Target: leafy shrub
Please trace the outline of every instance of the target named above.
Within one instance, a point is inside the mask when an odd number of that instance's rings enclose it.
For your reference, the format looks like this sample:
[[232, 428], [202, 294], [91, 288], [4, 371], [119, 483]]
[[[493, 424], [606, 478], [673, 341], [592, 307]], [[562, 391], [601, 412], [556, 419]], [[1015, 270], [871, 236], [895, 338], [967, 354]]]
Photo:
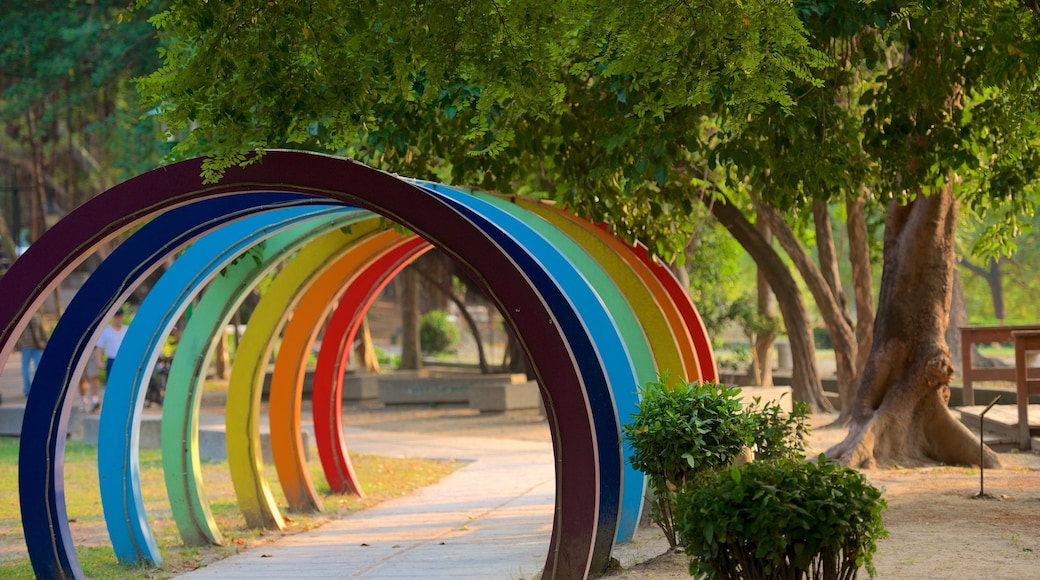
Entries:
[[717, 364], [720, 368], [733, 369], [742, 372], [746, 371], [750, 366], [753, 359], [751, 348], [748, 343], [727, 343], [724, 348], [716, 350], [716, 360]]
[[749, 429], [755, 448], [755, 460], [773, 462], [784, 460], [804, 460], [805, 449], [810, 430], [806, 422], [809, 416], [808, 406], [803, 402], [793, 402], [792, 413], [787, 413], [780, 405], [778, 400], [762, 404], [760, 398], [755, 397], [747, 415]]
[[698, 478], [729, 465], [751, 442], [747, 420], [738, 396], [740, 389], [712, 382], [681, 382], [673, 386], [667, 385], [667, 375], [654, 382], [650, 382], [641, 389], [641, 400], [632, 422], [623, 426], [623, 433], [635, 452], [630, 461], [635, 468], [646, 474], [655, 497], [652, 513], [653, 519], [663, 530], [671, 546], [676, 547], [678, 540], [673, 521], [674, 494]]
[[400, 364], [400, 354], [393, 354], [389, 353], [378, 346], [374, 346], [377, 361], [381, 367], [398, 367]]
[[676, 524], [687, 554], [691, 555], [690, 574], [713, 579], [779, 579], [783, 578], [844, 579], [854, 578], [858, 569], [865, 565], [873, 578], [872, 554], [876, 551], [876, 541], [888, 535], [881, 522], [881, 512], [887, 506], [880, 493], [860, 473], [828, 461], [821, 455], [817, 464], [793, 461], [755, 462], [713, 473], [703, 485], [687, 487], [676, 499]]
[[449, 352], [454, 352], [460, 339], [460, 331], [457, 325], [452, 321], [446, 312], [439, 310], [432, 310], [422, 316], [420, 322], [420, 346], [422, 353], [437, 354]]

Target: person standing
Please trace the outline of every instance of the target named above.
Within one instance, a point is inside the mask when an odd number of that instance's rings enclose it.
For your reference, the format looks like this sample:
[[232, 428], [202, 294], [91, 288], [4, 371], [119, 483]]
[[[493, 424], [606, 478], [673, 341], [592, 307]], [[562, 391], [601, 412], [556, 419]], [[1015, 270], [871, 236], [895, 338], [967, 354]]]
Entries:
[[17, 345], [20, 351], [23, 383], [23, 394], [28, 397], [31, 387], [32, 381], [39, 366], [47, 341], [47, 334], [38, 310], [31, 318], [27, 327], [19, 338]]
[[86, 366], [80, 380], [79, 389], [81, 397], [81, 407], [84, 412], [94, 413], [97, 412], [100, 406], [99, 393], [99, 376], [101, 365], [101, 348], [92, 348], [88, 357]]
[[[123, 313], [120, 309], [114, 315], [111, 323], [104, 328], [98, 340], [97, 346], [102, 350], [105, 358], [105, 381], [107, 385], [109, 379], [112, 367], [117, 357], [119, 349], [127, 331], [127, 327], [123, 325]], [[98, 403], [94, 402], [91, 411], [96, 411]]]

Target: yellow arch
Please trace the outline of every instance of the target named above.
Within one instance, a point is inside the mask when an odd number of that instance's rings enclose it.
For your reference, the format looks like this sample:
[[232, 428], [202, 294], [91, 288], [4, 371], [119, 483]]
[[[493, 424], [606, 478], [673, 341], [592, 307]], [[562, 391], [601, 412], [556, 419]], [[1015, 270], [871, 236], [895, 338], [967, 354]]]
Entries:
[[[385, 227], [379, 224], [383, 220], [368, 220], [345, 230], [337, 230], [321, 236], [301, 250], [282, 270], [268, 289], [250, 320], [238, 346], [229, 382], [226, 407], [226, 441], [230, 471], [240, 509], [249, 527], [284, 529], [284, 521], [278, 510], [263, 472], [263, 461], [260, 443], [260, 412], [262, 387], [277, 330], [291, 313], [301, 289], [305, 287], [330, 264], [330, 259], [343, 252], [343, 248]], [[281, 304], [279, 309], [268, 304]]]

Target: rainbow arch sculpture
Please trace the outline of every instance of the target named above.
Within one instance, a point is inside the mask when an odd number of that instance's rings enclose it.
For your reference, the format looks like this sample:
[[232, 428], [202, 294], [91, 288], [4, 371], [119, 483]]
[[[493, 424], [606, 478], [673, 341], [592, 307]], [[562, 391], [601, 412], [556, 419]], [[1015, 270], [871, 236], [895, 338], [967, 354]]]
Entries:
[[[473, 194], [436, 184], [414, 182], [344, 159], [302, 152], [268, 151], [260, 163], [230, 170], [219, 184], [202, 184], [200, 159], [182, 162], [132, 178], [76, 209], [38, 240], [0, 281], [0, 363], [5, 362], [30, 317], [57, 284], [102, 243], [135, 227], [132, 242], [121, 244], [84, 285], [56, 327], [26, 405], [19, 461], [19, 494], [27, 546], [38, 577], [81, 577], [63, 501], [63, 456], [69, 409], [68, 392], [85, 367], [83, 352], [95, 342], [103, 324], [147, 274], [191, 245], [173, 265], [180, 273], [166, 279], [132, 327], [146, 339], [116, 362], [101, 419], [99, 469], [106, 522], [119, 560], [129, 563], [160, 563], [140, 497], [136, 455], [142, 397], [161, 340], [190, 299], [202, 295], [189, 332], [185, 333], [170, 372], [185, 376], [183, 392], [169, 392], [162, 425], [164, 455], [185, 475], [168, 487], [181, 535], [189, 544], [222, 541], [209, 513], [197, 468], [197, 379], [212, 333], [222, 326], [237, 300], [234, 288], [215, 283], [220, 271], [236, 277], [239, 290], [295, 250], [323, 257], [294, 268], [284, 286], [298, 288], [255, 313], [256, 355], [236, 362], [229, 392], [229, 422], [238, 421], [241, 440], [228, 439], [229, 462], [242, 510], [253, 525], [278, 526], [279, 515], [264, 498], [267, 483], [255, 468], [259, 414], [255, 367], [277, 335], [289, 346], [276, 362], [271, 395], [287, 403], [269, 417], [279, 481], [298, 509], [321, 509], [299, 461], [300, 358], [315, 338], [303, 323], [285, 323], [284, 312], [308, 295], [307, 325], [327, 323], [312, 396], [318, 454], [332, 490], [359, 491], [342, 438], [341, 406], [342, 370], [356, 325], [383, 283], [432, 244], [446, 252], [481, 286], [519, 338], [540, 387], [555, 447], [568, 461], [557, 460], [557, 507], [543, 576], [576, 579], [604, 566], [616, 539], [629, 539], [641, 505], [643, 480], [626, 463], [619, 426], [634, 408], [637, 386], [660, 371], [691, 380], [717, 378], [711, 347], [695, 309], [673, 276], [642, 249], [621, 243], [597, 226], [543, 204]], [[263, 241], [260, 263], [235, 259]], [[391, 230], [396, 223], [415, 234]], [[329, 260], [338, 268], [318, 267]]]

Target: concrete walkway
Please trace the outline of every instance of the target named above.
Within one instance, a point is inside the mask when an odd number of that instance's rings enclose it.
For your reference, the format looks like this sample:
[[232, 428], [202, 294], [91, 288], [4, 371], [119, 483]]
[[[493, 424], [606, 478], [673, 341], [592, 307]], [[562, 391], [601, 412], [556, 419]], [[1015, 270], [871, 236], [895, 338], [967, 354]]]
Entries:
[[330, 523], [312, 531], [286, 537], [178, 577], [187, 578], [446, 578], [513, 579], [530, 578], [541, 571], [546, 559], [554, 509], [555, 483], [552, 444], [501, 439], [444, 437], [412, 433], [398, 433], [347, 428], [348, 447], [353, 451], [393, 456], [416, 456], [463, 460], [468, 464], [437, 484]]

